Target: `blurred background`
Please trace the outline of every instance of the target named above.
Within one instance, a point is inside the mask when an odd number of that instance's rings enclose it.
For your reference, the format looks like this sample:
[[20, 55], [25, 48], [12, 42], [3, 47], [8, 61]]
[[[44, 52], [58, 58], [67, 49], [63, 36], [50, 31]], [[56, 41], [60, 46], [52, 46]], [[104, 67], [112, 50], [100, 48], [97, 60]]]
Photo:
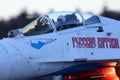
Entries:
[[92, 13], [94, 14], [103, 16], [111, 18], [118, 20], [120, 20], [120, 0], [1, 0], [0, 3], [0, 39], [4, 38], [2, 37], [7, 37], [7, 32], [12, 29], [22, 28], [23, 27], [35, 19], [39, 16], [43, 14], [48, 13], [59, 11], [81, 11], [87, 13]]

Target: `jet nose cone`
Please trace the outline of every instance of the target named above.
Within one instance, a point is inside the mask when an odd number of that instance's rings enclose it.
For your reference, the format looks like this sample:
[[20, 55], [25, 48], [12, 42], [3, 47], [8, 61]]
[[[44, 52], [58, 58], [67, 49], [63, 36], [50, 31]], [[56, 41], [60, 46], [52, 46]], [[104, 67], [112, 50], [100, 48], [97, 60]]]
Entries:
[[0, 80], [4, 80], [8, 78], [10, 70], [10, 62], [9, 58], [8, 53], [4, 46], [0, 45]]

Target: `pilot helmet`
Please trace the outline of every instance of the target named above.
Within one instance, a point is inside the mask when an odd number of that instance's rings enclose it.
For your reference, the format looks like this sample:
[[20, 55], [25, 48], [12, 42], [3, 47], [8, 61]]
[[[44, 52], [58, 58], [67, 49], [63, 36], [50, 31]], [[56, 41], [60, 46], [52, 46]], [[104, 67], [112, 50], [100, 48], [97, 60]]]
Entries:
[[64, 16], [60, 15], [59, 17], [58, 15], [57, 21], [60, 22], [66, 22], [66, 20]]

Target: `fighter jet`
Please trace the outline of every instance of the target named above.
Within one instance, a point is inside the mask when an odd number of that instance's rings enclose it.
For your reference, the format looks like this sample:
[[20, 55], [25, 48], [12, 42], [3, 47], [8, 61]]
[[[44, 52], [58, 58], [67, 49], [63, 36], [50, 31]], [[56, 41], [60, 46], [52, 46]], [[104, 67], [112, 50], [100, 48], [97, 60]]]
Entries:
[[[61, 12], [57, 12], [46, 14], [42, 16], [39, 17], [32, 22], [27, 25], [23, 28], [9, 31], [8, 34], [8, 38], [1, 39], [0, 42], [0, 80], [15, 80], [19, 79], [19, 80], [37, 77], [56, 76], [61, 75], [69, 77], [68, 74], [83, 72], [80, 76], [86, 75], [86, 72], [84, 75], [84, 71], [89, 71], [96, 72], [94, 71], [108, 68], [112, 67], [116, 67], [112, 65], [104, 64], [104, 62], [119, 62], [120, 58], [120, 33], [119, 29], [120, 23], [119, 21], [104, 17], [80, 12], [62, 11]], [[91, 75], [89, 75], [93, 73], [90, 73], [87, 77], [91, 79], [101, 78], [101, 79], [105, 77], [103, 73]], [[73, 80], [69, 78], [65, 80]], [[119, 78], [117, 76], [116, 80]]]

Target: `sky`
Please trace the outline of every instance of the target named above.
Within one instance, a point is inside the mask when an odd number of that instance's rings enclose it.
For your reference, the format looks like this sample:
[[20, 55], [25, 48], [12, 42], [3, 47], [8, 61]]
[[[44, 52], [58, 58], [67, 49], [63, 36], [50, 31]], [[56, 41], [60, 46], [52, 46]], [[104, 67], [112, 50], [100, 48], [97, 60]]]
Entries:
[[31, 14], [35, 12], [42, 13], [44, 14], [45, 13], [51, 10], [52, 8], [55, 11], [73, 11], [77, 8], [78, 8], [83, 12], [91, 12], [95, 14], [96, 14], [100, 15], [99, 14], [103, 9], [105, 5], [106, 7], [107, 5], [108, 9], [113, 10], [120, 11], [120, 0], [0, 0], [0, 18], [4, 18], [7, 19], [13, 16], [17, 16], [23, 9], [27, 10], [27, 12]]

